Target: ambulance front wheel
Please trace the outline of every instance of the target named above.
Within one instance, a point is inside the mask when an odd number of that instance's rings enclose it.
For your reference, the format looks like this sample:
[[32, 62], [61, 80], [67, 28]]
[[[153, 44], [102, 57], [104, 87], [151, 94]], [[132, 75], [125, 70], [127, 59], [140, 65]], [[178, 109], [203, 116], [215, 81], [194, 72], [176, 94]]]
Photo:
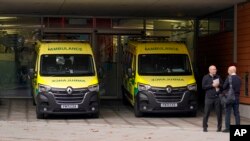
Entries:
[[139, 104], [136, 99], [134, 106], [134, 113], [136, 117], [142, 117], [143, 115], [143, 113], [141, 112], [139, 107], [141, 106]]

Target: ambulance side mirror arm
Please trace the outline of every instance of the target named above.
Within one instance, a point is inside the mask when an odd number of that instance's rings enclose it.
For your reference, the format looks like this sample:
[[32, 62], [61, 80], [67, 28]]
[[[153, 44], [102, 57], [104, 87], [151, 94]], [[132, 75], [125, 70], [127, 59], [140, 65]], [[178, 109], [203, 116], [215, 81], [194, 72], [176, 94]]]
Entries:
[[98, 70], [98, 76], [99, 78], [103, 78], [104, 74], [104, 71], [102, 67], [99, 67]]
[[29, 78], [31, 79], [35, 78], [37, 74], [36, 73], [33, 68], [30, 68], [29, 71]]
[[133, 76], [132, 68], [128, 68], [127, 73], [128, 77], [130, 78], [134, 77]]

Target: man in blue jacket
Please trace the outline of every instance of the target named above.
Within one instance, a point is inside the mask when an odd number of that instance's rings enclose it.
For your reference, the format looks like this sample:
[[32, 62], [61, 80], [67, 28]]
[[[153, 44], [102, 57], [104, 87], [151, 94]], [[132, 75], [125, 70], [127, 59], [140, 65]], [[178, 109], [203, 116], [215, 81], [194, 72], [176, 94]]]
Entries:
[[[230, 76], [232, 79], [232, 87], [234, 91], [235, 99], [235, 101], [233, 103], [229, 104], [226, 105], [225, 110], [226, 114], [225, 115], [225, 130], [224, 128], [223, 132], [229, 132], [230, 130], [230, 125], [231, 109], [233, 109], [235, 118], [236, 125], [239, 125], [240, 123], [239, 105], [239, 99], [240, 93], [241, 81], [240, 77], [236, 74], [236, 67], [234, 66], [230, 66], [228, 69], [229, 78]], [[228, 77], [225, 81], [224, 86], [223, 84], [223, 89], [229, 89], [229, 79]]]
[[217, 71], [216, 66], [212, 65], [209, 68], [209, 73], [203, 77], [202, 83], [202, 87], [205, 91], [205, 105], [204, 109], [203, 126], [203, 131], [205, 132], [209, 131], [207, 130], [208, 126], [208, 121], [211, 110], [214, 108], [217, 116], [217, 132], [220, 132], [222, 127], [222, 109], [221, 102], [219, 97], [219, 93], [220, 95], [222, 89], [223, 83], [219, 75], [217, 75]]

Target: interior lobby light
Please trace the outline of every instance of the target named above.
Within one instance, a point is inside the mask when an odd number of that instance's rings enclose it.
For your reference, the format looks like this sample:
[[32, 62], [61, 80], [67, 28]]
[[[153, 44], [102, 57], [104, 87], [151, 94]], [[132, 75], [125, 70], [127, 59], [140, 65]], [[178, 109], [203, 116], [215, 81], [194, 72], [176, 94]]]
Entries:
[[0, 20], [4, 20], [17, 19], [17, 17], [1, 17], [0, 15]]

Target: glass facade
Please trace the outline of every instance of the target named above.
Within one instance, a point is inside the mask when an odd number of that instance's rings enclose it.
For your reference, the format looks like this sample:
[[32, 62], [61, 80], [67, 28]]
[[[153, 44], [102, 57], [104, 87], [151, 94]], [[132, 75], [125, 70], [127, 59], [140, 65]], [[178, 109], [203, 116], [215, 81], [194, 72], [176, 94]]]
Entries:
[[[149, 36], [166, 37], [170, 41], [180, 41], [186, 43], [190, 52], [193, 61], [194, 19], [157, 19], [147, 18], [149, 19], [139, 18], [135, 19], [131, 18], [97, 18], [75, 17], [33, 17], [25, 16], [23, 17], [0, 17], [0, 61], [1, 73], [0, 85], [1, 92], [4, 88], [5, 93], [0, 94], [0, 97], [6, 96], [17, 95], [16, 89], [21, 88], [25, 88], [24, 95], [20, 94], [19, 96], [29, 96], [29, 89], [30, 85], [28, 77], [28, 70], [33, 67], [34, 59], [34, 44], [36, 40], [44, 38], [45, 39], [66, 39], [87, 40], [91, 42], [96, 59], [97, 65], [105, 68], [106, 75], [113, 79], [105, 81], [111, 81], [115, 84], [117, 84], [117, 88], [113, 91], [109, 92], [111, 96], [116, 96], [118, 89], [118, 83], [120, 66], [118, 65], [122, 54], [119, 52], [126, 44], [130, 37], [140, 36], [144, 35]], [[108, 92], [108, 86], [104, 86]]]
[[232, 8], [219, 12], [209, 15], [206, 16], [199, 19], [199, 36], [204, 36], [214, 34], [221, 32], [233, 31], [234, 23], [234, 12], [233, 8]]

